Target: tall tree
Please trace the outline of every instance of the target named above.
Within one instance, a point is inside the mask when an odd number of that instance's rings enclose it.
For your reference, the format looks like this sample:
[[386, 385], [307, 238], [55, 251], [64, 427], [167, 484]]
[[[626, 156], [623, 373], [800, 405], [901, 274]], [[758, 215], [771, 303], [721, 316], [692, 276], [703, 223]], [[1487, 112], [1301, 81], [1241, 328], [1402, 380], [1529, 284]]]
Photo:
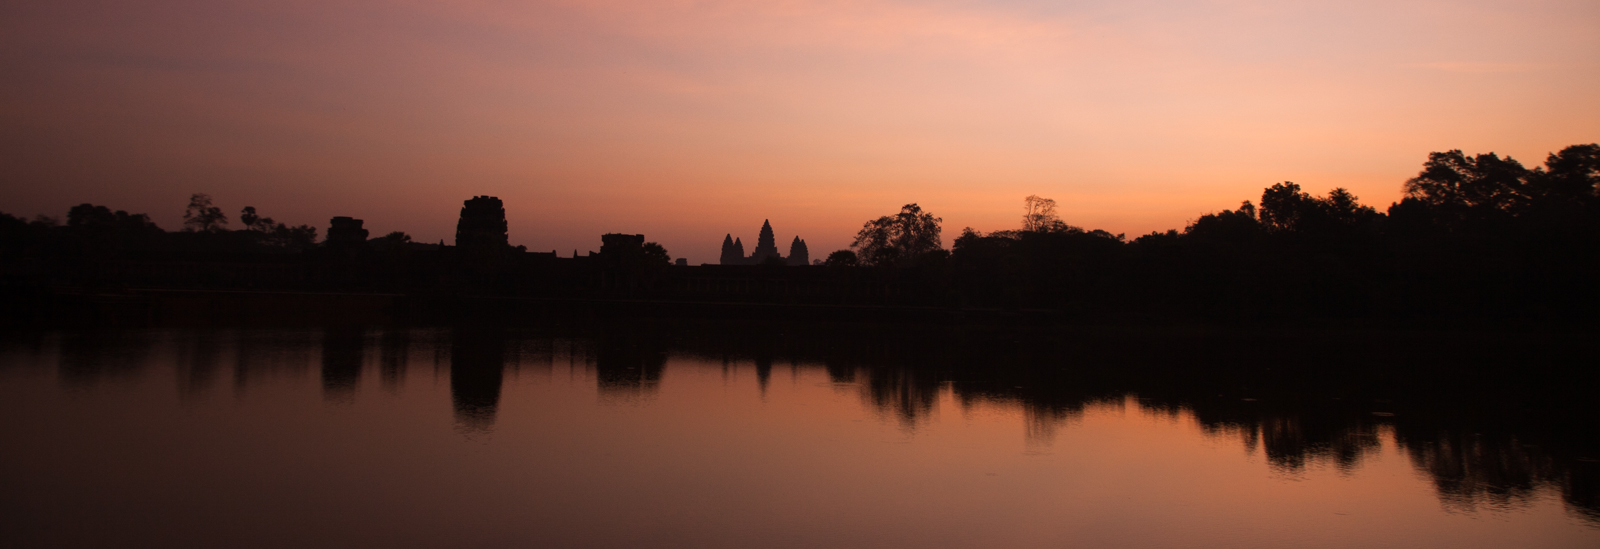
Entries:
[[1062, 229], [1066, 225], [1056, 216], [1056, 200], [1040, 197], [1036, 195], [1030, 195], [1024, 198], [1024, 207], [1025, 211], [1022, 224], [1023, 231], [1045, 232]]
[[1600, 144], [1586, 144], [1566, 147], [1558, 153], [1549, 154], [1544, 168], [1534, 175], [1531, 187], [1538, 198], [1557, 201], [1589, 200], [1600, 196]]
[[[1373, 208], [1360, 204], [1356, 196], [1342, 188], [1335, 188], [1324, 198], [1314, 197], [1302, 191], [1299, 185], [1289, 182], [1274, 184], [1263, 191], [1259, 213], [1259, 223], [1271, 233], [1297, 233], [1302, 234], [1324, 232], [1340, 227], [1350, 227], [1371, 216], [1378, 215]], [[1247, 202], [1240, 212], [1247, 212]]]
[[277, 226], [272, 218], [259, 216], [254, 206], [247, 206], [241, 210], [239, 218], [247, 230], [251, 230], [263, 232], [271, 232]]
[[1259, 216], [1260, 223], [1269, 230], [1277, 232], [1292, 231], [1302, 225], [1304, 220], [1314, 207], [1315, 200], [1307, 193], [1303, 192], [1298, 184], [1291, 182], [1281, 182], [1273, 185], [1263, 191]]
[[863, 263], [875, 266], [906, 265], [920, 255], [942, 249], [940, 234], [942, 219], [923, 211], [916, 203], [904, 205], [899, 213], [891, 216], [885, 216], [866, 222], [852, 245]]
[[1522, 204], [1526, 198], [1524, 184], [1531, 172], [1509, 156], [1503, 159], [1492, 153], [1467, 157], [1459, 149], [1446, 152], [1432, 152], [1419, 175], [1407, 181], [1404, 188], [1407, 196], [1419, 199], [1433, 206], [1454, 209], [1483, 209], [1512, 210]]
[[203, 193], [196, 193], [191, 196], [191, 200], [184, 215], [186, 231], [215, 232], [224, 230], [228, 222], [228, 218], [221, 209], [213, 205], [211, 197]]

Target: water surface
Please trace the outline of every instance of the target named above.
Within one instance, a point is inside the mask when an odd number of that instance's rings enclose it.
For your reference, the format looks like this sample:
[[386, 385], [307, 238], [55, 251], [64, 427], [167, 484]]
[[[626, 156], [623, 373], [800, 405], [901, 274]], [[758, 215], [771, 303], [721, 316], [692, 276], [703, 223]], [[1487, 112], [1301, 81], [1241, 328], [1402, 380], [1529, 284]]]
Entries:
[[886, 343], [810, 342], [809, 352], [783, 343], [660, 335], [439, 328], [435, 329], [145, 330], [32, 333], [8, 338], [0, 351], [0, 500], [4, 538], [26, 547], [182, 546], [950, 547], [1597, 547], [1591, 439], [1529, 420], [1471, 422], [1437, 398], [1389, 399], [1380, 376], [1333, 387], [1227, 379], [1208, 384], [1104, 361], [1092, 351], [964, 356], [953, 363]]

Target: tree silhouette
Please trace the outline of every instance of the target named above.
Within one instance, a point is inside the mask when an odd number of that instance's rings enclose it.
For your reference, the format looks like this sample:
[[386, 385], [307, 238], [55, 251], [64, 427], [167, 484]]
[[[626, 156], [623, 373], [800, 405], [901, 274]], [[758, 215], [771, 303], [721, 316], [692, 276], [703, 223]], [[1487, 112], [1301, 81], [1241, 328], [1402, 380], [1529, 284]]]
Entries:
[[641, 247], [644, 265], [656, 266], [669, 265], [672, 260], [667, 250], [661, 245], [655, 242], [645, 242]]
[[317, 238], [317, 229], [308, 225], [290, 226], [276, 221], [269, 217], [262, 216], [254, 206], [246, 206], [240, 211], [239, 220], [244, 226], [244, 230], [237, 233], [238, 242], [247, 242], [267, 248], [285, 251], [300, 251], [314, 246]]
[[292, 227], [279, 224], [274, 232], [274, 241], [283, 247], [293, 250], [301, 250], [309, 248], [315, 245], [318, 237], [316, 227], [304, 224]]
[[85, 203], [69, 209], [65, 231], [71, 244], [66, 247], [86, 256], [117, 256], [133, 250], [153, 248], [165, 233], [144, 214], [133, 214], [120, 210], [114, 212], [108, 208]]
[[217, 207], [213, 206], [211, 197], [203, 193], [196, 193], [191, 196], [191, 200], [184, 214], [186, 230], [202, 232], [217, 232], [225, 229], [229, 218]]
[[1224, 210], [1220, 212], [1203, 215], [1184, 229], [1184, 235], [1202, 239], [1222, 242], [1245, 243], [1256, 239], [1263, 229], [1257, 215], [1257, 208], [1248, 200], [1242, 203], [1238, 210]]
[[920, 255], [942, 249], [940, 226], [942, 219], [923, 211], [916, 203], [905, 205], [899, 213], [892, 216], [885, 216], [866, 222], [851, 246], [857, 249], [861, 263], [872, 266], [908, 265]]
[[1563, 204], [1588, 206], [1595, 201], [1600, 190], [1600, 144], [1572, 145], [1557, 153], [1548, 155], [1544, 168], [1535, 168], [1529, 177], [1528, 191], [1537, 205]]
[[278, 227], [272, 218], [259, 216], [254, 206], [246, 206], [240, 213], [239, 220], [244, 224], [246, 229], [261, 232], [271, 232]]
[[1062, 230], [1068, 226], [1055, 215], [1056, 203], [1053, 199], [1043, 198], [1036, 195], [1030, 195], [1024, 198], [1025, 213], [1023, 217], [1022, 230], [1026, 231], [1043, 232]]
[[1373, 208], [1359, 204], [1358, 198], [1343, 188], [1334, 188], [1326, 198], [1316, 198], [1302, 191], [1299, 185], [1291, 182], [1284, 182], [1273, 185], [1262, 192], [1259, 222], [1268, 232], [1283, 234], [1322, 234], [1339, 227], [1350, 227], [1362, 220], [1378, 214]]
[[1467, 158], [1459, 149], [1446, 152], [1435, 152], [1430, 154], [1422, 172], [1405, 183], [1404, 190], [1409, 197], [1417, 198], [1433, 206], [1454, 209], [1485, 209], [1512, 210], [1526, 202], [1523, 185], [1530, 172], [1510, 156], [1503, 159], [1491, 152]]
[[148, 232], [153, 230], [160, 231], [146, 214], [133, 214], [120, 210], [113, 212], [105, 206], [97, 206], [85, 203], [69, 209], [67, 227], [72, 228], [100, 231]]
[[1282, 182], [1274, 185], [1264, 190], [1261, 199], [1260, 221], [1269, 231], [1280, 232], [1292, 231], [1302, 224], [1302, 220], [1314, 207], [1314, 200], [1309, 194], [1302, 192], [1300, 186], [1292, 182]]
[[[844, 304], [865, 298], [904, 305], [1044, 309], [1072, 318], [1211, 319], [1226, 322], [1274, 322], [1287, 319], [1391, 319], [1396, 322], [1504, 319], [1593, 323], [1600, 306], [1600, 163], [1600, 144], [1581, 144], [1550, 153], [1542, 166], [1525, 168], [1513, 158], [1451, 151], [1430, 154], [1419, 173], [1404, 184], [1405, 197], [1382, 214], [1342, 188], [1317, 197], [1289, 180], [1264, 188], [1259, 200], [1199, 216], [1181, 230], [1155, 232], [1128, 243], [1121, 235], [1069, 226], [1059, 218], [1055, 201], [1035, 195], [1025, 196], [1022, 225], [993, 232], [963, 231], [947, 254], [942, 248], [941, 220], [914, 203], [863, 224], [850, 249], [827, 254], [825, 271], [786, 272], [770, 269], [723, 269], [715, 276], [795, 279], [803, 289], [748, 293], [749, 284], [680, 283], [675, 277], [701, 277], [700, 270], [670, 269], [668, 251], [640, 235], [604, 234], [599, 258], [568, 261], [509, 247], [503, 202], [482, 195], [464, 203], [457, 233], [459, 247], [409, 246], [400, 231], [372, 241], [358, 225], [338, 239], [349, 254], [315, 252], [316, 228], [281, 224], [246, 206], [238, 214], [244, 230], [224, 230], [228, 219], [206, 194], [192, 195], [182, 231], [167, 233], [143, 216], [85, 203], [71, 208], [61, 223], [44, 216], [34, 219], [0, 215], [0, 283], [181, 286], [315, 289], [320, 283], [421, 292], [481, 281], [497, 293], [537, 295], [622, 290], [652, 299], [688, 288], [714, 299], [736, 287], [742, 300], [801, 299]], [[740, 239], [725, 236], [723, 264], [749, 265]], [[796, 236], [791, 243], [789, 264], [800, 264], [808, 246]], [[770, 230], [764, 230], [760, 248], [776, 249]], [[894, 267], [873, 272], [853, 269], [855, 265]]]

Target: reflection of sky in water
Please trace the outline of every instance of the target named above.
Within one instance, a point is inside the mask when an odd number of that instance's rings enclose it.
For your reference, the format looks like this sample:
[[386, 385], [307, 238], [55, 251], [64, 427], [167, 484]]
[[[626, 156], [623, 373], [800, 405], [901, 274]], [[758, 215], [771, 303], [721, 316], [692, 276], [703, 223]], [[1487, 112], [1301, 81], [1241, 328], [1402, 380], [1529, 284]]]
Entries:
[[179, 544], [484, 546], [542, 544], [562, 546], [1317, 546], [1580, 546], [1600, 543], [1600, 531], [1563, 497], [1586, 464], [1499, 435], [1420, 427], [1385, 409], [1344, 416], [1263, 411], [1269, 398], [1228, 396], [1226, 406], [1191, 395], [1194, 407], [1165, 396], [1127, 394], [1062, 397], [1059, 389], [920, 368], [671, 350], [658, 340], [616, 334], [590, 339], [532, 338], [497, 330], [356, 331], [95, 332], [13, 337], [0, 349], [0, 402], [8, 451], [1, 453], [6, 532], [29, 545]]

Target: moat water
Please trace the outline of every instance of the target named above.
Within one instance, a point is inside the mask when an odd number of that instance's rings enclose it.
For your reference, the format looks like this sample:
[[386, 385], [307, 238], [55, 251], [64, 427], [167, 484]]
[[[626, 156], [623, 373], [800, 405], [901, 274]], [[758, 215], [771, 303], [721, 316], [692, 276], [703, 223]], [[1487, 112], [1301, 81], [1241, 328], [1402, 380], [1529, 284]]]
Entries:
[[[656, 338], [531, 330], [430, 328], [426, 329], [203, 329], [48, 331], [7, 335], [0, 349], [0, 537], [14, 547], [1600, 547], [1593, 431], [1593, 402], [1555, 403], [1540, 413], [1506, 418], [1530, 398], [1524, 388], [1504, 410], [1463, 410], [1455, 399], [1391, 393], [1384, 373], [1340, 383], [1292, 378], [1255, 382], [1246, 368], [1210, 384], [1136, 364], [1104, 364], [1116, 350], [984, 354], [967, 347], [957, 359], [875, 343], [721, 343], [670, 334]], [[1468, 388], [1467, 407], [1501, 383]]]

